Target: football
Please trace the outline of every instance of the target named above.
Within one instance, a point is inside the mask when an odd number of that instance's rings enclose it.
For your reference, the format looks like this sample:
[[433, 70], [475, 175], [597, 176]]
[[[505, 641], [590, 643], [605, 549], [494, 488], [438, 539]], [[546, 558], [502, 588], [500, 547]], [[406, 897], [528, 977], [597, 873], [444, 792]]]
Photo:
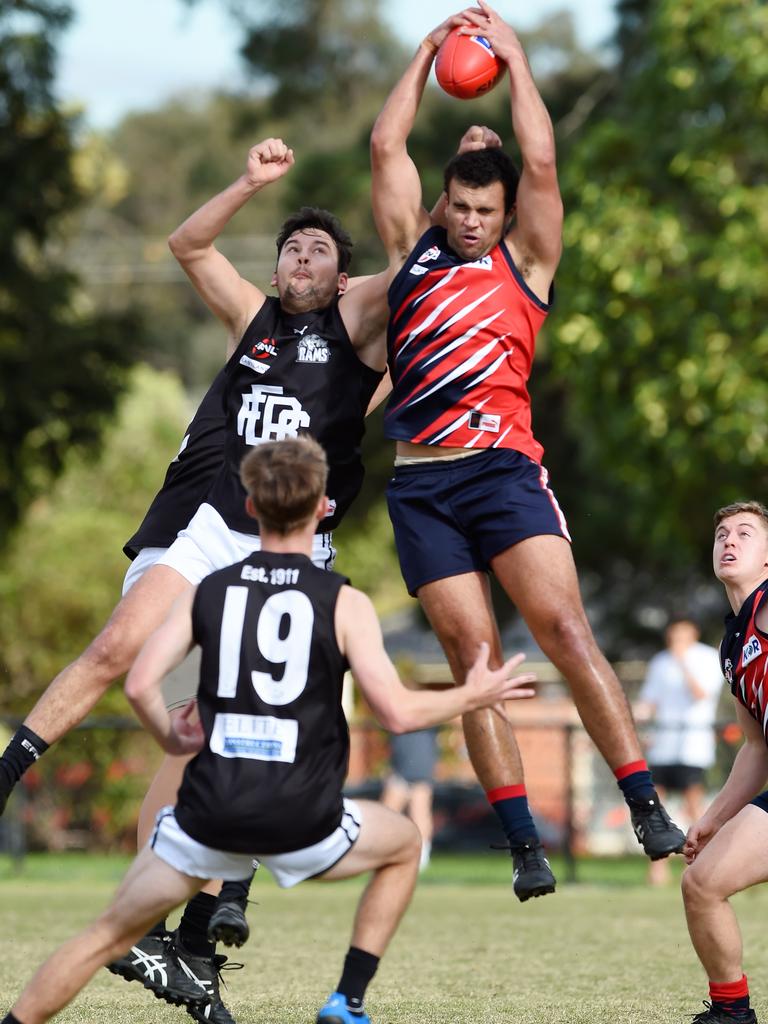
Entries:
[[473, 99], [490, 91], [502, 77], [505, 65], [497, 58], [488, 40], [479, 35], [463, 35], [457, 27], [446, 38], [440, 47], [436, 57], [435, 72], [438, 83], [447, 94], [460, 99]]

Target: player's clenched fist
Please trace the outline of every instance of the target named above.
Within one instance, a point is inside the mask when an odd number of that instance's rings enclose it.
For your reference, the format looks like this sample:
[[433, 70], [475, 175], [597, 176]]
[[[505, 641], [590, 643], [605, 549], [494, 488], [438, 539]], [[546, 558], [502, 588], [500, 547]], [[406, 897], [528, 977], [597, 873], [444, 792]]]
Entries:
[[248, 155], [246, 174], [249, 184], [255, 187], [259, 187], [276, 180], [284, 174], [294, 164], [294, 157], [293, 150], [286, 145], [282, 139], [269, 138], [252, 147]]

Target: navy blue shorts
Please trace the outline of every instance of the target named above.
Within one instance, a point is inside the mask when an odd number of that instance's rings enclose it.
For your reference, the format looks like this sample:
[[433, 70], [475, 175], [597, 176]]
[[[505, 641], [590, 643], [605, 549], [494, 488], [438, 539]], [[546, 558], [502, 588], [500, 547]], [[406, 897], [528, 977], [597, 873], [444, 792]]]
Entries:
[[758, 807], [764, 811], [768, 812], [768, 791], [765, 791], [749, 802]]
[[548, 483], [547, 469], [517, 451], [508, 449], [489, 449], [481, 453], [461, 458], [398, 466], [387, 486], [387, 500], [402, 572], [408, 591], [413, 596], [423, 584], [459, 574], [488, 571], [493, 558], [516, 543], [533, 536], [555, 535], [570, 539], [565, 518]]

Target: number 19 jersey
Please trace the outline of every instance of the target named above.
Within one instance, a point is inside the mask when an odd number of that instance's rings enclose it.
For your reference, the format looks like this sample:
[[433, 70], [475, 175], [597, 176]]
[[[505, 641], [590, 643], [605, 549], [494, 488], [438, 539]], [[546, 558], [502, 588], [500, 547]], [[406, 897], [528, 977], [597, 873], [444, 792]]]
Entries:
[[347, 663], [336, 642], [334, 615], [339, 591], [348, 580], [335, 573], [316, 568], [304, 555], [257, 551], [241, 562], [207, 576], [200, 584], [192, 608], [193, 636], [202, 649], [198, 707], [205, 736], [204, 748], [188, 765], [179, 791], [176, 816], [182, 829], [204, 845], [231, 852], [280, 853], [305, 848], [325, 838], [337, 828], [342, 816], [342, 788], [348, 768], [349, 734], [341, 703], [343, 677]]

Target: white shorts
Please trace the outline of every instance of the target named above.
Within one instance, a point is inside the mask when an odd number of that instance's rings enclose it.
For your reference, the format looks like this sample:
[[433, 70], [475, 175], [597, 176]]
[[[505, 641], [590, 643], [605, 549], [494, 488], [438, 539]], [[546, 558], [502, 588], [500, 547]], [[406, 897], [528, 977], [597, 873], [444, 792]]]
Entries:
[[122, 596], [124, 596], [145, 572], [155, 564], [168, 549], [163, 547], [145, 547], [138, 554], [131, 562], [124, 578], [122, 589]]
[[159, 813], [149, 845], [156, 855], [176, 870], [191, 877], [208, 879], [235, 880], [250, 878], [255, 860], [268, 869], [281, 888], [288, 888], [308, 879], [320, 875], [335, 865], [351, 849], [359, 834], [362, 820], [361, 810], [354, 801], [344, 799], [342, 819], [338, 827], [326, 838], [304, 849], [280, 854], [240, 854], [214, 849], [198, 842], [183, 831], [176, 821], [173, 806], [163, 807]]
[[[195, 585], [212, 572], [236, 563], [260, 548], [260, 536], [230, 530], [219, 513], [209, 504], [203, 502], [187, 526], [157, 562], [174, 569]], [[332, 533], [318, 533], [314, 535], [312, 561], [319, 568], [332, 569], [337, 553], [332, 545]]]

